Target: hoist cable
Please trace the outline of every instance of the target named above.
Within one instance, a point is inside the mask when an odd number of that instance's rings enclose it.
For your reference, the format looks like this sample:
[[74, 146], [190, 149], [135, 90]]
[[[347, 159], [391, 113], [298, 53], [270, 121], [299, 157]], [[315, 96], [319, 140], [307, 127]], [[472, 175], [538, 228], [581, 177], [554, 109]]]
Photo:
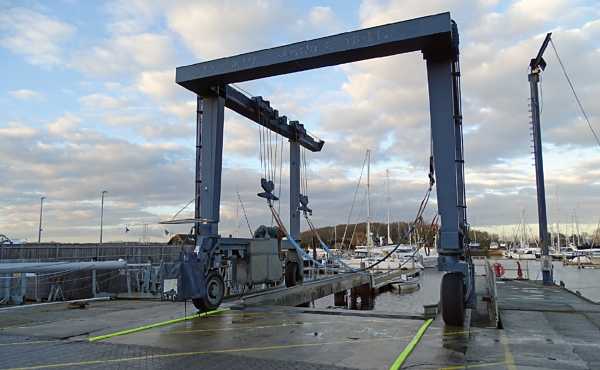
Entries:
[[242, 209], [243, 213], [250, 235], [251, 239], [253, 236], [252, 229], [247, 215], [245, 207], [240, 195], [239, 191], [236, 191], [238, 199]]
[[277, 180], [276, 173], [277, 175], [278, 165], [277, 159], [278, 157], [278, 141], [279, 143], [277, 136], [274, 136], [275, 145], [274, 156], [274, 172], [273, 180], [274, 182]]
[[306, 212], [304, 212], [304, 216], [306, 221], [309, 226], [310, 229], [316, 237], [320, 244], [322, 249], [326, 252], [326, 254], [334, 259], [339, 263], [345, 268], [348, 270], [352, 270], [354, 269], [347, 264], [338, 256], [334, 255], [331, 249], [321, 238], [316, 229], [314, 225], [308, 216]]
[[[423, 223], [423, 214], [426, 208], [432, 189], [432, 185], [430, 185], [427, 190], [425, 195], [420, 204], [419, 209], [413, 223], [409, 224], [408, 232], [411, 233], [415, 230], [417, 226]], [[395, 253], [402, 244], [399, 241], [398, 244], [384, 256], [372, 264], [366, 267], [345, 272], [346, 273], [354, 273], [367, 271], [375, 267], [386, 260]], [[409, 259], [406, 260], [399, 264], [398, 269], [402, 268], [406, 264], [410, 261], [414, 259], [421, 247], [417, 245], [417, 246]]]
[[[366, 165], [367, 157], [365, 156], [359, 177], [359, 179], [355, 189], [353, 197], [353, 201], [351, 205], [351, 207], [344, 230], [343, 236], [341, 242], [343, 247], [351, 217], [353, 212], [361, 182], [364, 171], [365, 165]], [[351, 241], [350, 240], [349, 247], [351, 243]]]
[[304, 259], [312, 261], [319, 267], [326, 268], [326, 266], [313, 258], [295, 241], [291, 236], [285, 227], [282, 220], [270, 201], [268, 201], [268, 206], [276, 223], [277, 223], [280, 230], [286, 236], [288, 240], [300, 255]]
[[[413, 223], [409, 224], [408, 234], [410, 234], [415, 230], [416, 226], [423, 223], [423, 214], [427, 206], [433, 187], [435, 183], [434, 178], [434, 168], [431, 164], [433, 161], [433, 151], [430, 154], [430, 167], [428, 176], [429, 180], [428, 188], [421, 202]], [[375, 267], [386, 260], [392, 255], [394, 254], [401, 244], [399, 241], [396, 246], [383, 257], [374, 263], [369, 266], [353, 271], [356, 272], [365, 271], [371, 269]], [[398, 268], [400, 268], [410, 261], [410, 260], [414, 260], [415, 255], [417, 254], [421, 247], [417, 246], [410, 259], [407, 260], [400, 264]]]
[[307, 150], [305, 148], [304, 153], [304, 164], [305, 172], [304, 176], [305, 184], [305, 194], [306, 196], [309, 192], [309, 172], [310, 168], [309, 157], [307, 154]]
[[551, 38], [550, 43], [553, 49], [557, 59], [561, 67], [563, 73], [570, 87], [579, 108], [587, 124], [595, 139], [596, 143], [600, 146], [600, 140], [597, 134], [592, 126], [588, 116], [576, 92], [573, 84], [560, 57], [554, 43]]
[[[278, 196], [279, 199], [281, 199], [282, 187], [283, 157], [283, 149], [284, 143], [283, 136], [281, 136], [280, 155], [279, 179]], [[280, 213], [281, 209], [281, 202], [282, 204], [281, 200], [278, 204], [278, 213]]]
[[[427, 205], [431, 191], [432, 191], [432, 187], [429, 187], [420, 205], [419, 210], [415, 219], [413, 223], [409, 225], [409, 233], [415, 230], [416, 226], [423, 221], [422, 217]], [[374, 263], [369, 266], [353, 271], [354, 272], [358, 272], [370, 270], [386, 260], [396, 252], [396, 251], [402, 244], [399, 242], [396, 246], [383, 257]], [[414, 260], [415, 255], [417, 254], [421, 247], [417, 246], [410, 259], [402, 262], [398, 267], [399, 269], [411, 260]]]
[[267, 144], [266, 142], [267, 148], [268, 167], [267, 174], [267, 179], [270, 180], [272, 179], [272, 148], [271, 143], [272, 145], [271, 136], [271, 130], [267, 129], [266, 131], [267, 139]]
[[[351, 245], [353, 240], [356, 233], [357, 228], [359, 223], [358, 224], [358, 220], [354, 225], [354, 226], [349, 243], [349, 249]], [[361, 199], [361, 203], [364, 203], [366, 199], [367, 192], [365, 191], [363, 198]], [[362, 216], [364, 210], [358, 215], [361, 216]], [[359, 218], [360, 220], [360, 217]]]
[[543, 112], [543, 107], [544, 103], [543, 94], [543, 83], [542, 74], [539, 74], [540, 92], [540, 105], [539, 103], [540, 109], [540, 116]]
[[195, 197], [191, 200], [184, 206], [174, 214], [171, 218], [171, 220], [173, 220], [184, 210], [193, 202], [196, 200], [196, 197]]
[[300, 164], [299, 162], [300, 170], [300, 193], [303, 194], [304, 194], [304, 184], [303, 180], [304, 174], [303, 176], [304, 169], [302, 163], [303, 162], [302, 159], [303, 149], [304, 148], [300, 147]]
[[262, 126], [259, 125], [258, 129], [259, 131], [259, 156], [260, 160], [261, 172], [264, 173], [263, 149], [262, 130]]

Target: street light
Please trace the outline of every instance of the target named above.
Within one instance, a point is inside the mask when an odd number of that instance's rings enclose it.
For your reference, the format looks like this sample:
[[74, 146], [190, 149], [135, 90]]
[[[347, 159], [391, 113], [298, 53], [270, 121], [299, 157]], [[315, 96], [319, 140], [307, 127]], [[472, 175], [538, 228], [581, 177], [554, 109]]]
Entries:
[[43, 196], [40, 199], [40, 209], [39, 220], [38, 239], [38, 243], [41, 243], [42, 223], [43, 207], [43, 201], [47, 198]]
[[103, 190], [101, 193], [101, 209], [100, 228], [100, 244], [102, 244], [103, 240], [103, 215], [104, 201], [104, 197], [106, 193], [108, 193], [107, 191]]

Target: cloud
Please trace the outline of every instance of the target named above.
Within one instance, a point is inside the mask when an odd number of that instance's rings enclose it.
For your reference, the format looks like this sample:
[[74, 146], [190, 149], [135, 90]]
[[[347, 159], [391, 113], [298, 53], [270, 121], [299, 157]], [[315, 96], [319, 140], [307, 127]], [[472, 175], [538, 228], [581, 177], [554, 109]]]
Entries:
[[53, 120], [46, 129], [36, 130], [23, 124], [15, 123], [0, 129], [0, 155], [3, 159], [0, 168], [4, 178], [0, 186], [0, 199], [11, 199], [10, 203], [1, 202], [0, 229], [14, 237], [32, 237], [34, 229], [36, 209], [40, 194], [47, 196], [46, 227], [45, 238], [57, 240], [73, 240], [72, 233], [83, 239], [90, 236], [90, 225], [96, 225], [99, 194], [100, 190], [109, 190], [106, 218], [106, 224], [115, 230], [110, 238], [123, 237], [119, 225], [126, 222], [133, 223], [137, 220], [158, 221], [158, 215], [143, 210], [152, 206], [178, 205], [190, 195], [194, 181], [181, 181], [192, 177], [192, 163], [185, 150], [173, 143], [135, 143], [120, 139], [111, 138], [93, 129], [84, 130], [80, 127], [85, 123], [81, 118], [70, 113]]
[[139, 90], [145, 94], [157, 100], [172, 99], [176, 97], [177, 93], [183, 89], [175, 83], [175, 69], [170, 69], [168, 70], [163, 70], [155, 71], [157, 70], [144, 71], [138, 76], [136, 85]]
[[313, 37], [323, 36], [329, 34], [338, 33], [343, 31], [343, 26], [341, 21], [336, 15], [334, 10], [328, 6], [315, 6], [310, 8], [307, 15], [303, 17], [298, 17], [295, 24], [293, 31], [302, 39]]
[[190, 93], [175, 83], [175, 70], [149, 70], [141, 73], [138, 77], [135, 83], [136, 89], [152, 99], [159, 107], [160, 111], [181, 120], [190, 121], [195, 120], [196, 102], [195, 98], [190, 99]]
[[168, 10], [166, 16], [168, 26], [174, 32], [179, 35], [185, 44], [198, 58], [207, 59], [227, 56], [269, 46], [269, 37], [265, 37], [285, 23], [279, 17], [282, 13], [281, 3], [277, 1], [262, 0], [242, 1], [230, 1], [226, 2], [209, 0], [197, 3], [180, 3]]
[[70, 113], [65, 114], [54, 121], [48, 124], [48, 133], [59, 136], [64, 136], [68, 135], [74, 131], [78, 128], [81, 121], [80, 118]]
[[[347, 30], [451, 10], [461, 33], [462, 89], [469, 216], [473, 226], [517, 223], [521, 207], [527, 209], [528, 220], [535, 219], [535, 181], [529, 149], [527, 65], [547, 31], [553, 31], [555, 42], [595, 126], [600, 109], [593, 99], [600, 93], [600, 70], [596, 68], [600, 47], [600, 8], [596, 3], [530, 2], [411, 0], [402, 1], [364, 0], [356, 16], [360, 24], [344, 25], [355, 20], [354, 16], [338, 18], [343, 13], [334, 5], [297, 8], [285, 2], [257, 0], [249, 3], [238, 1], [168, 2], [116, 1], [104, 5], [107, 34], [75, 51], [70, 66], [91, 77], [75, 95], [78, 108], [58, 104], [52, 119], [25, 121], [18, 111], [0, 131], [0, 172], [4, 174], [0, 187], [0, 207], [0, 229], [16, 237], [35, 235], [40, 193], [48, 196], [47, 239], [78, 240], [96, 238], [100, 189], [108, 190], [106, 221], [109, 239], [138, 239], [142, 227], [133, 227], [132, 235], [123, 233], [123, 225], [155, 221], [169, 217], [193, 197], [196, 97], [174, 83], [174, 66], [191, 51], [195, 62]], [[351, 207], [356, 183], [366, 148], [372, 148], [372, 208], [375, 219], [383, 220], [388, 203], [394, 219], [411, 219], [426, 189], [430, 138], [428, 96], [425, 65], [419, 52], [249, 83], [243, 87], [268, 98], [279, 111], [304, 123], [326, 141], [322, 154], [309, 153], [308, 192], [317, 226], [345, 222]], [[599, 161], [589, 130], [581, 119], [551, 49], [542, 85], [544, 107], [542, 117], [549, 214], [552, 221], [566, 222], [576, 207], [581, 222], [595, 222], [597, 206], [600, 202]], [[272, 223], [264, 201], [256, 196], [261, 175], [256, 125], [235, 114], [226, 112], [220, 231], [224, 234], [247, 235], [237, 194], [242, 198], [252, 226]], [[281, 213], [285, 221], [288, 216], [288, 143], [284, 141], [281, 193]], [[365, 220], [364, 188], [360, 189], [351, 222]], [[384, 191], [385, 168], [391, 169], [391, 202]], [[58, 60], [64, 61], [62, 46], [69, 36], [56, 43]], [[435, 196], [426, 212], [429, 218], [436, 209]], [[161, 229], [156, 225], [151, 228], [158, 239]], [[527, 12], [539, 10], [529, 21]], [[181, 217], [192, 215], [189, 208]]]
[[14, 97], [21, 100], [36, 100], [40, 99], [44, 97], [40, 92], [34, 90], [26, 89], [17, 89], [19, 90], [15, 90], [9, 91], [9, 94]]
[[77, 51], [74, 55], [71, 63], [73, 67], [91, 75], [103, 77], [130, 72], [136, 72], [142, 69], [151, 69], [172, 66], [174, 51], [170, 38], [166, 35], [154, 33], [140, 33], [131, 35], [116, 35], [100, 44], [89, 49]]
[[28, 126], [21, 123], [13, 122], [9, 122], [7, 127], [0, 127], [0, 136], [4, 139], [18, 138], [23, 139], [30, 139], [34, 137], [38, 134], [38, 130], [34, 128]]
[[129, 0], [125, 1], [112, 1], [104, 5], [107, 12], [112, 18], [107, 27], [113, 34], [134, 34], [143, 32], [147, 30], [159, 16], [163, 7], [160, 1], [148, 0]]
[[95, 93], [97, 94], [92, 94], [83, 96], [79, 98], [79, 102], [86, 108], [102, 109], [108, 110], [122, 108], [125, 104], [125, 102], [111, 96]]
[[16, 54], [23, 55], [29, 63], [46, 67], [50, 67], [62, 64], [64, 55], [63, 45], [74, 33], [75, 27], [69, 24], [32, 10], [18, 7], [6, 8], [0, 14], [0, 28], [3, 34], [0, 38], [0, 45], [8, 49]]

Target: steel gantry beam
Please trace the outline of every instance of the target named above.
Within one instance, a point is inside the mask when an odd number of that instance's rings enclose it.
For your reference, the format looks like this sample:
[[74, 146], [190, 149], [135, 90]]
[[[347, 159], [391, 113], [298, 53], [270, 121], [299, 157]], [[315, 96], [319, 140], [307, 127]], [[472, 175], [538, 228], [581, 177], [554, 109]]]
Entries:
[[[460, 110], [459, 54], [458, 49], [459, 40], [457, 28], [448, 12], [286, 45], [180, 67], [176, 71], [176, 83], [200, 96], [212, 102], [217, 98], [222, 100], [222, 106], [214, 107], [219, 111], [224, 106], [290, 139], [290, 209], [297, 209], [299, 186], [299, 146], [315, 151], [320, 150], [324, 142], [313, 138], [296, 122], [289, 122], [260, 97], [249, 98], [228, 84], [404, 53], [421, 51], [426, 61], [428, 80], [434, 163], [438, 210], [441, 222], [440, 239], [438, 237], [439, 267], [449, 273], [444, 276], [442, 286], [442, 312], [445, 322], [460, 326], [464, 317], [464, 305], [474, 303], [473, 266], [465, 249], [467, 242], [466, 206], [463, 169], [462, 128], [462, 116]], [[203, 127], [199, 132], [198, 161], [202, 162], [198, 167], [203, 176], [215, 175], [206, 184], [202, 178], [197, 184], [201, 187], [197, 201], [211, 204], [210, 214], [197, 214], [200, 218], [218, 221], [218, 203], [220, 186], [222, 137], [204, 135]], [[221, 114], [211, 114], [205, 119], [198, 119], [199, 124], [214, 126], [217, 131], [223, 126]], [[299, 231], [299, 221], [292, 212], [290, 216], [293, 223], [290, 228], [294, 239]], [[218, 238], [216, 225], [204, 238]], [[201, 247], [199, 259], [206, 258], [210, 251]], [[214, 161], [206, 165], [206, 172], [204, 161]], [[200, 213], [206, 208], [199, 206]]]
[[259, 97], [248, 97], [234, 87], [227, 85], [224, 90], [225, 106], [250, 120], [263, 126], [272, 131], [289, 139], [297, 140], [300, 145], [313, 152], [320, 151], [325, 143], [309, 135], [303, 126], [297, 121], [288, 121], [286, 116], [279, 116], [278, 110], [272, 108], [269, 102]]
[[452, 46], [452, 23], [449, 12], [435, 15], [413, 19], [301, 42], [180, 67], [176, 68], [176, 83], [200, 95], [204, 94], [213, 86], [251, 80], [369, 59], [416, 51], [428, 50], [431, 54], [450, 55]]

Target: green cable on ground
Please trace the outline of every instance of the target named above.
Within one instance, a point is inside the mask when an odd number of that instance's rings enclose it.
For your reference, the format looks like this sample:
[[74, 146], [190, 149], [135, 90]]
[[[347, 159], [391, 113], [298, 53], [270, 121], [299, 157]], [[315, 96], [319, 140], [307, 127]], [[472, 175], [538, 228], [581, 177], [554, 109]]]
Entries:
[[421, 326], [415, 335], [390, 367], [389, 370], [397, 370], [401, 368], [401, 367], [408, 358], [414, 349], [420, 341], [428, 327], [430, 326], [434, 319], [427, 319]]
[[225, 308], [215, 310], [174, 319], [133, 328], [120, 331], [103, 335], [88, 338], [88, 342], [94, 342], [110, 338], [134, 333], [154, 328], [173, 324], [200, 317], [204, 317], [225, 311], [230, 309], [226, 308]]

